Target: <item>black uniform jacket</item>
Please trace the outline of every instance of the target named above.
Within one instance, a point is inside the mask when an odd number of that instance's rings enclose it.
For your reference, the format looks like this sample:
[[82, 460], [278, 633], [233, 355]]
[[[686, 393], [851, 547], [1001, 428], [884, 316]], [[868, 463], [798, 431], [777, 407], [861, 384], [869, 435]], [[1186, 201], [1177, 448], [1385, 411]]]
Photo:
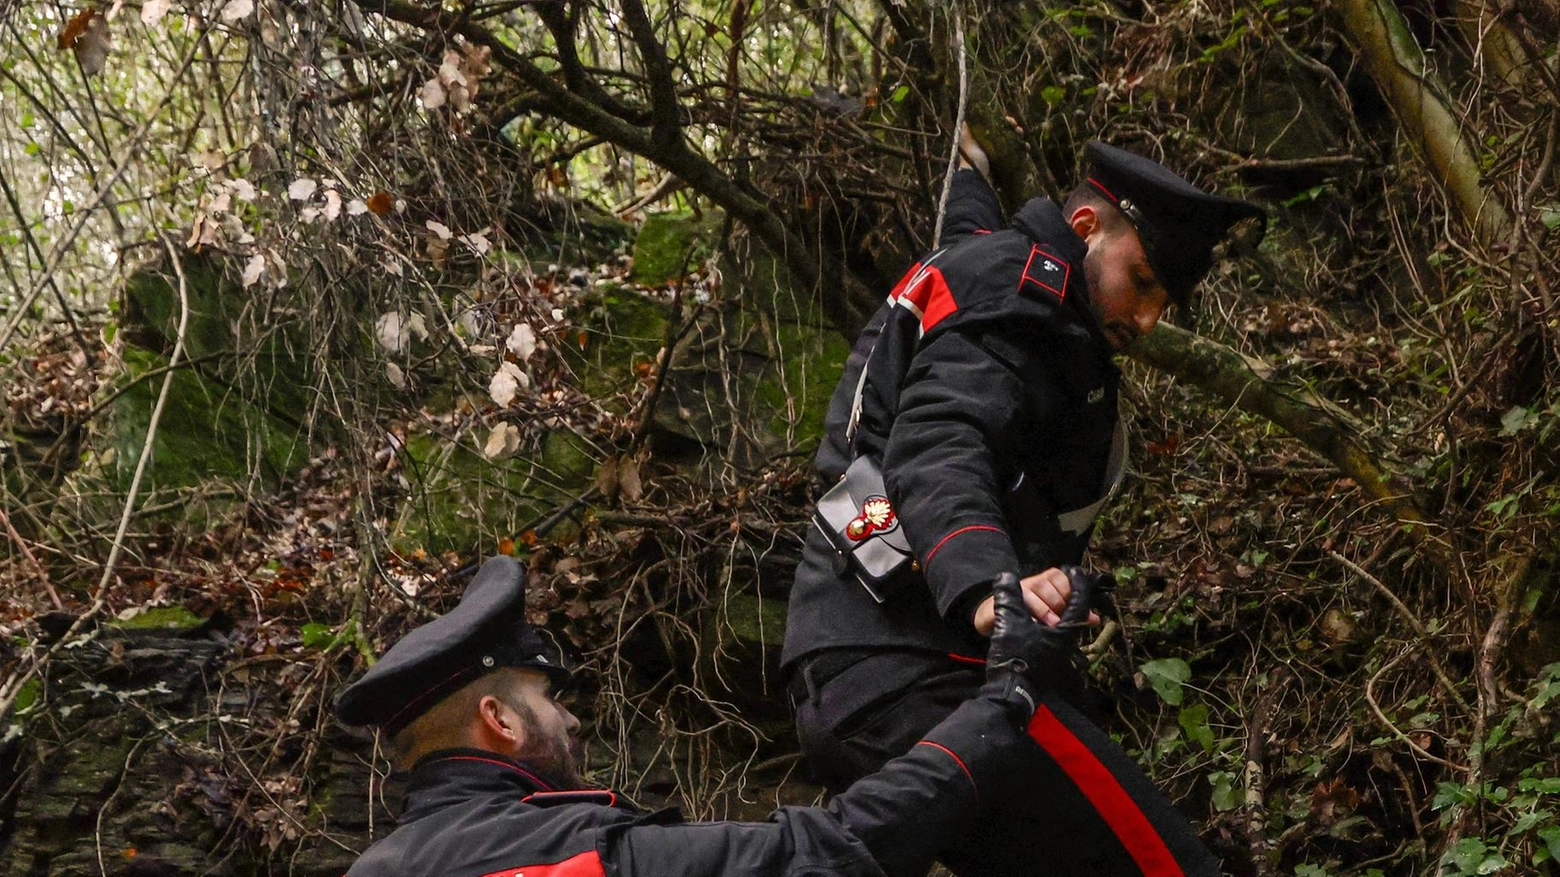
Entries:
[[[1057, 204], [1047, 199], [1031, 199], [1002, 230], [996, 198], [976, 172], [957, 173], [943, 228], [949, 244], [912, 266], [856, 343], [826, 417], [826, 436], [815, 461], [826, 485], [839, 479], [855, 455], [873, 455], [880, 463], [888, 494], [920, 565], [881, 606], [849, 576], [821, 533], [809, 531], [790, 601], [783, 660], [787, 665], [823, 648], [889, 646], [922, 648], [972, 657], [983, 654], [986, 645], [973, 631], [968, 613], [993, 578], [1004, 571], [1027, 575], [1062, 563], [1079, 563], [1089, 535], [1064, 533], [1056, 516], [1088, 505], [1099, 498], [1116, 421], [1119, 376], [1109, 345], [1089, 307], [1084, 270], [1085, 244], [1071, 229]], [[852, 402], [864, 362], [867, 369], [857, 432], [847, 439]]]
[[371, 846], [348, 873], [348, 877], [433, 875], [456, 877], [673, 877], [680, 875], [921, 875], [929, 869], [936, 853], [978, 818], [979, 800], [1011, 794], [1004, 766], [1023, 737], [1011, 713], [994, 699], [970, 700], [906, 753], [836, 796], [827, 807], [782, 807], [763, 823], [682, 823], [673, 811], [643, 813], [610, 791], [556, 791], [524, 765], [483, 750], [449, 750], [429, 755], [413, 769], [405, 810], [395, 831]]

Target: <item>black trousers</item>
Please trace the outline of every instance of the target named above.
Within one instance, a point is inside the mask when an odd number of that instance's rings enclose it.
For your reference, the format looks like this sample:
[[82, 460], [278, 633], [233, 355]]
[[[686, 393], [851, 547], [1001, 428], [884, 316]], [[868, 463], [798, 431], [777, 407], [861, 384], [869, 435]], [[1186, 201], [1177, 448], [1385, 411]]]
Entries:
[[[1212, 877], [1221, 873], [1217, 861], [1196, 836], [1185, 819], [1111, 738], [1062, 699], [1048, 696], [1028, 728], [1033, 747], [1016, 755], [1013, 767], [1021, 789], [1008, 800], [981, 802], [983, 815], [971, 832], [939, 858], [960, 877], [983, 875], [1144, 875], [1148, 877]], [[922, 736], [973, 694], [984, 681], [984, 667], [965, 658], [896, 649], [824, 652], [802, 661], [793, 672], [791, 696], [804, 755], [817, 778], [835, 792], [911, 748]]]

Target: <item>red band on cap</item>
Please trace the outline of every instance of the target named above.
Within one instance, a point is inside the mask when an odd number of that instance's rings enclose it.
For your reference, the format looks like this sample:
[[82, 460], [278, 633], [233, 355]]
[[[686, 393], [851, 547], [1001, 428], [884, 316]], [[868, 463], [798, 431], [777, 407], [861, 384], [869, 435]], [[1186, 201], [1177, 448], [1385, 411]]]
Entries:
[[1098, 189], [1110, 200], [1114, 203], [1119, 204], [1120, 199], [1096, 179], [1091, 177], [1086, 180]]

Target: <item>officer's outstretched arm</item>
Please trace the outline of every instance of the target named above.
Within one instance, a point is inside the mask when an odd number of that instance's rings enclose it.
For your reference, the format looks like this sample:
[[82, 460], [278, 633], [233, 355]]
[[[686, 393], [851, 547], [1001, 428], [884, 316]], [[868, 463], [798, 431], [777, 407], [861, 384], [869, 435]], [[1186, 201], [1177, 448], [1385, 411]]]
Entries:
[[774, 812], [766, 822], [631, 826], [608, 836], [600, 850], [603, 860], [614, 863], [618, 877], [713, 877], [738, 874], [762, 877], [823, 873], [845, 877], [922, 877], [940, 853], [976, 818], [981, 803], [988, 794], [1000, 795], [1012, 747], [1022, 745], [1024, 739], [1010, 706], [991, 693], [965, 703], [910, 751], [854, 784], [825, 807], [784, 807]]
[[987, 684], [908, 752], [853, 785], [824, 808], [788, 807], [776, 811], [767, 822], [665, 826], [641, 825], [626, 829], [608, 839], [602, 858], [616, 862], [618, 875], [783, 875], [817, 873], [919, 877], [987, 805], [999, 804], [1013, 792], [1011, 756], [1016, 747], [1031, 745], [1023, 732], [1039, 701], [1052, 661], [1064, 660], [1089, 612], [1090, 586], [1077, 587], [1060, 624], [1053, 628], [1036, 622], [1025, 608], [1016, 577], [1009, 575], [996, 580], [998, 618], [989, 655]]

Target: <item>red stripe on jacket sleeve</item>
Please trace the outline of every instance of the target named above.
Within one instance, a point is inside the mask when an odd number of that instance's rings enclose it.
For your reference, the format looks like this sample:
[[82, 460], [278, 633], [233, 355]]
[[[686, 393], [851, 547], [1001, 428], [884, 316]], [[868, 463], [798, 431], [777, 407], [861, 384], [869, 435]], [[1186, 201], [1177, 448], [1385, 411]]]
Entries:
[[928, 552], [925, 561], [928, 565], [935, 556], [949, 541], [962, 534], [975, 531], [988, 531], [1006, 534], [1001, 528], [989, 525], [973, 525], [956, 529], [945, 536]]
[[1106, 766], [1043, 704], [1035, 713], [1028, 727], [1028, 733], [1056, 762], [1093, 805], [1146, 877], [1183, 877], [1184, 872], [1145, 814]]

